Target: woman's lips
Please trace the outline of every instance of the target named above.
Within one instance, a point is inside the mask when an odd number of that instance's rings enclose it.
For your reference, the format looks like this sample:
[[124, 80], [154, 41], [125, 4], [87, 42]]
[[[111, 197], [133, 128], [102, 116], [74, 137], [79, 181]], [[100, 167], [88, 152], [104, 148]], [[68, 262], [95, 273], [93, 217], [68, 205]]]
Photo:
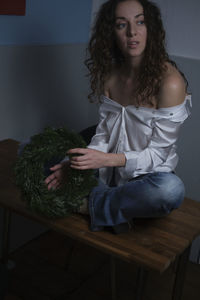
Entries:
[[127, 43], [128, 47], [133, 49], [137, 47], [139, 43], [140, 42], [134, 41], [130, 42]]

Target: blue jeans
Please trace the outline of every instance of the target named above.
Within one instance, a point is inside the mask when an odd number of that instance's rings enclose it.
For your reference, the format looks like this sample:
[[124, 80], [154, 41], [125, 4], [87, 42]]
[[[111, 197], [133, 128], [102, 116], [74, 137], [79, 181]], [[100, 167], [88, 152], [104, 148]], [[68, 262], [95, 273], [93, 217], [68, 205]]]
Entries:
[[150, 173], [137, 177], [123, 185], [111, 187], [101, 183], [91, 191], [89, 198], [89, 209], [91, 220], [91, 231], [97, 231], [101, 230], [106, 226], [115, 226], [119, 224], [128, 222], [135, 218], [147, 218], [162, 217], [170, 213], [174, 209], [179, 207], [184, 198], [185, 190], [183, 182], [174, 173], [160, 172], [153, 173]]

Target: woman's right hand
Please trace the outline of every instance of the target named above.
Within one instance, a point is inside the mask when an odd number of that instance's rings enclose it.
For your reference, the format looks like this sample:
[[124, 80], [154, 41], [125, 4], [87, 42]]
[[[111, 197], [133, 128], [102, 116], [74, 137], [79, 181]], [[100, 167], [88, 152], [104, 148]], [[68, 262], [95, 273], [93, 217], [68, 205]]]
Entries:
[[61, 163], [55, 165], [49, 169], [54, 172], [46, 178], [45, 181], [45, 182], [47, 185], [48, 190], [52, 189], [56, 189], [60, 187], [67, 179], [67, 175], [69, 166], [69, 161]]

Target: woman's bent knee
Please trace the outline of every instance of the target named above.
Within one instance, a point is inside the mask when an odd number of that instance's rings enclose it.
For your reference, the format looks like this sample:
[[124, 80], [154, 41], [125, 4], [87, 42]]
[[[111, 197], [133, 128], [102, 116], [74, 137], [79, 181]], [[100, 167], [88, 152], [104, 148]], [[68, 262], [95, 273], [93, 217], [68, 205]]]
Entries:
[[182, 181], [179, 177], [172, 173], [164, 173], [162, 177], [163, 177], [160, 183], [158, 194], [159, 199], [163, 212], [167, 214], [171, 212], [174, 209], [178, 208], [181, 204], [183, 202], [185, 193], [185, 189], [184, 185]]

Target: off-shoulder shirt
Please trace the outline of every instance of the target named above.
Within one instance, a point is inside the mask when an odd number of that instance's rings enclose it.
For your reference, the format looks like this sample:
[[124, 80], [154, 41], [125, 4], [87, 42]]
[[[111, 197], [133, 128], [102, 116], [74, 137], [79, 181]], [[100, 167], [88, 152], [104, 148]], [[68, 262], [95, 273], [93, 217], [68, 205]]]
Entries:
[[178, 162], [178, 156], [176, 152], [176, 143], [181, 125], [190, 114], [191, 95], [187, 95], [183, 103], [172, 107], [162, 108], [157, 109], [145, 107], [137, 107], [133, 105], [123, 106], [115, 101], [103, 95], [101, 104], [99, 110], [99, 123], [97, 127], [96, 132], [88, 146], [90, 148], [109, 153], [124, 153], [126, 158], [126, 163], [124, 167], [110, 168], [112, 167], [101, 168], [99, 171], [99, 176], [104, 183], [109, 184], [114, 172], [116, 185], [121, 185], [133, 178], [143, 174], [155, 172], [170, 172], [174, 170]]

